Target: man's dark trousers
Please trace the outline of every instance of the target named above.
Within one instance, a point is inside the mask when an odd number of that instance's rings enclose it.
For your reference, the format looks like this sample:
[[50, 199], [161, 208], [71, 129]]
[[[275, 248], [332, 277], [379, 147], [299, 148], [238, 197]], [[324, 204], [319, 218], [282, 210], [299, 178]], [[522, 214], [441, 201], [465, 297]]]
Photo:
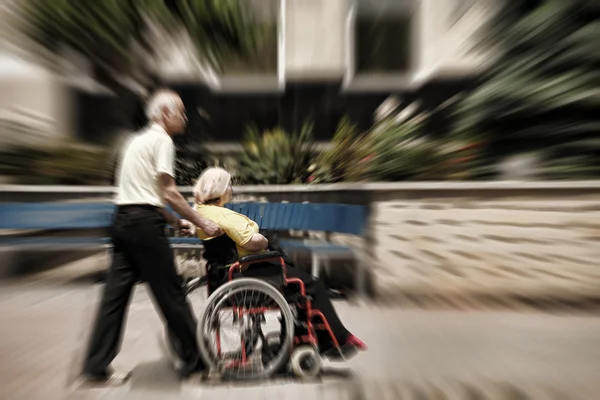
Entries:
[[183, 377], [204, 368], [198, 349], [196, 333], [196, 321], [183, 291], [181, 279], [177, 273], [173, 253], [165, 233], [166, 221], [152, 206], [125, 206], [118, 209], [111, 231], [114, 248], [113, 260], [97, 315], [84, 366], [84, 374], [94, 377], [104, 377], [107, 373], [107, 368], [116, 356], [120, 348], [122, 338], [123, 324], [134, 284], [140, 279], [148, 283], [154, 298], [166, 322], [173, 342], [178, 342], [175, 348], [184, 365], [181, 371]]

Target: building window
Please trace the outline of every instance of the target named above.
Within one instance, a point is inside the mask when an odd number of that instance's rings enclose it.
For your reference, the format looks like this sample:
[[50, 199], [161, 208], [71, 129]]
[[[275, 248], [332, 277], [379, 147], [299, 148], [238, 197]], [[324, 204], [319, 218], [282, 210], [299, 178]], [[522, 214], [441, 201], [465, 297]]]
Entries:
[[356, 19], [355, 30], [355, 70], [357, 74], [379, 74], [402, 73], [408, 72], [411, 66], [411, 45], [410, 41], [411, 27], [411, 17], [406, 15], [388, 15], [384, 16], [362, 15], [358, 14]]
[[413, 77], [418, 59], [418, 48], [414, 44], [418, 37], [419, 23], [417, 16], [420, 8], [420, 0], [351, 0], [346, 22], [346, 35], [347, 67], [343, 83], [344, 90], [355, 91], [374, 91], [405, 90], [413, 85]]

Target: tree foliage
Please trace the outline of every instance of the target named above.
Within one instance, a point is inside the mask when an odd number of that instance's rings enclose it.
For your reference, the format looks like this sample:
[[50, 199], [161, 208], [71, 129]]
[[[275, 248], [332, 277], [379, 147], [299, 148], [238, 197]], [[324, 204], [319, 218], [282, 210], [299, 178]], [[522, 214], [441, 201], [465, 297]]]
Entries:
[[20, 46], [24, 37], [33, 46], [28, 46], [33, 53], [50, 65], [57, 64], [63, 49], [69, 49], [83, 56], [88, 60], [101, 83], [116, 86], [123, 83], [123, 79], [132, 79], [144, 86], [152, 83], [153, 63], [159, 49], [155, 40], [156, 28], [159, 34], [170, 34], [177, 40], [182, 32], [188, 34], [202, 60], [218, 71], [224, 69], [224, 64], [233, 54], [245, 60], [253, 56], [253, 49], [267, 41], [273, 40], [273, 29], [260, 24], [245, 1], [235, 0], [106, 0], [22, 0], [13, 4], [14, 25], [22, 35], [18, 38]]
[[456, 136], [486, 141], [486, 158], [488, 163], [496, 163], [510, 155], [525, 153], [535, 153], [542, 157], [539, 177], [555, 179], [599, 177], [600, 173], [600, 121], [597, 110], [600, 105], [600, 20], [589, 2], [577, 0], [528, 0], [519, 2], [506, 2], [505, 6], [482, 31], [480, 45], [498, 55], [481, 79], [481, 85], [464, 100], [458, 109]]

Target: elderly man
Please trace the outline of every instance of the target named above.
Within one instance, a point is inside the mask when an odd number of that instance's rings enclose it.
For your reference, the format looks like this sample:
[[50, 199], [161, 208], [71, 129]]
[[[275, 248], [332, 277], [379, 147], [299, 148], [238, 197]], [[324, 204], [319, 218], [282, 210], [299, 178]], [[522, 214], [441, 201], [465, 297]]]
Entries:
[[[112, 264], [104, 291], [83, 369], [83, 375], [87, 380], [113, 385], [123, 384], [130, 375], [115, 373], [109, 366], [118, 353], [122, 336], [122, 326], [134, 284], [140, 279], [148, 283], [172, 337], [178, 344], [177, 349], [183, 366], [179, 372], [183, 378], [205, 369], [198, 348], [196, 333], [196, 321], [183, 291], [180, 278], [177, 274], [172, 250], [165, 233], [167, 223], [179, 230], [189, 230], [195, 225], [211, 236], [222, 234], [218, 225], [199, 216], [188, 204], [182, 195], [178, 192], [174, 178], [174, 147], [172, 136], [183, 132], [187, 121], [183, 102], [175, 92], [161, 91], [153, 95], [147, 105], [146, 112], [151, 124], [139, 134], [130, 139], [121, 157], [117, 178], [116, 213], [111, 232], [114, 251]], [[166, 203], [187, 220], [178, 220], [165, 209]]]

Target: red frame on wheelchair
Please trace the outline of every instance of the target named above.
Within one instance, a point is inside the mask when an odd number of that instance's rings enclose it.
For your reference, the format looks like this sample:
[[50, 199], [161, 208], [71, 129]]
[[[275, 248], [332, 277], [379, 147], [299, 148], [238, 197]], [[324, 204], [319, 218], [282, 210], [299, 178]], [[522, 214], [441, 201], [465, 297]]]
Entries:
[[[333, 333], [329, 324], [322, 312], [313, 308], [311, 300], [307, 296], [304, 282], [298, 278], [288, 278], [286, 265], [284, 260], [278, 252], [274, 251], [244, 257], [229, 267], [228, 274], [228, 281], [233, 281], [235, 271], [242, 272], [253, 264], [278, 261], [282, 269], [283, 283], [286, 287], [291, 284], [298, 286], [300, 294], [305, 301], [304, 304], [296, 303], [296, 308], [305, 309], [307, 321], [306, 322], [308, 334], [296, 337], [295, 336], [293, 345], [309, 344], [316, 347], [318, 346], [318, 341], [315, 332], [317, 330], [324, 330], [328, 332], [334, 346], [339, 349], [339, 344]], [[247, 309], [243, 308], [239, 308], [233, 305], [233, 313], [238, 317], [245, 315], [260, 314], [269, 311], [276, 310], [269, 307], [259, 307]], [[247, 358], [245, 341], [242, 339], [241, 347], [242, 353], [242, 364], [245, 364]], [[217, 354], [221, 357], [221, 348], [220, 333], [218, 329], [216, 335]], [[314, 318], [320, 318], [320, 323], [313, 323]]]

